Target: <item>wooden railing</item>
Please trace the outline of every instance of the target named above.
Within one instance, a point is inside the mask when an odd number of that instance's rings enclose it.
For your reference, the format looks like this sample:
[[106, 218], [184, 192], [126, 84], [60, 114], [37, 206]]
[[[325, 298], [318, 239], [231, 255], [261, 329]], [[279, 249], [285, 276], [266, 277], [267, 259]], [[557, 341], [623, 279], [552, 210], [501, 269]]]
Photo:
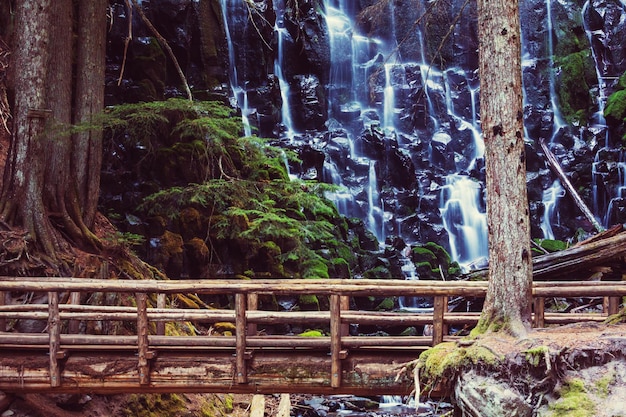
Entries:
[[[394, 361], [417, 357], [417, 350], [456, 338], [446, 330], [452, 326], [474, 326], [479, 318], [479, 312], [448, 312], [449, 297], [485, 297], [487, 282], [452, 281], [448, 282], [390, 280], [221, 280], [134, 281], [69, 278], [23, 278], [1, 277], [0, 282], [0, 304], [4, 304], [4, 293], [16, 291], [47, 294], [47, 304], [0, 305], [0, 351], [42, 351], [48, 356], [47, 373], [34, 367], [30, 370], [32, 383], [24, 380], [25, 364], [21, 363], [22, 380], [18, 383], [11, 375], [0, 375], [0, 389], [54, 390], [68, 392], [88, 389], [99, 392], [172, 390], [174, 385], [163, 382], [169, 377], [160, 371], [165, 365], [165, 352], [199, 351], [226, 352], [235, 360], [212, 364], [217, 379], [227, 380], [228, 391], [258, 392], [270, 387], [275, 392], [367, 392], [368, 384], [356, 368], [366, 360], [381, 364], [380, 377], [371, 379], [379, 393], [403, 391], [408, 380], [391, 383], [383, 368], [393, 355]], [[535, 282], [533, 286], [534, 308], [533, 324], [538, 327], [591, 320], [600, 321], [619, 310], [621, 297], [626, 296], [626, 282]], [[74, 372], [68, 358], [89, 351], [119, 352], [116, 361], [122, 356], [136, 361], [136, 370], [125, 370], [124, 383], [109, 386], [106, 380], [91, 382], [78, 371]], [[433, 313], [408, 311], [390, 312], [350, 310], [350, 297], [434, 297]], [[259, 311], [259, 295], [314, 295], [327, 298], [329, 307], [327, 311]], [[293, 359], [295, 365], [323, 374], [316, 387], [291, 376], [284, 380], [263, 368], [262, 355], [279, 350], [286, 361]], [[548, 297], [603, 297], [603, 313], [572, 314], [544, 312], [544, 300]], [[201, 295], [227, 295], [232, 297], [231, 309], [166, 309], [167, 297], [189, 293]], [[234, 323], [234, 336], [174, 336], [165, 334], [166, 322]], [[432, 326], [432, 336], [351, 336], [348, 330], [352, 324], [381, 326]], [[77, 334], [80, 321], [136, 322], [136, 333], [129, 335]], [[291, 335], [263, 335], [258, 326], [300, 323], [312, 328], [328, 328], [328, 337], [303, 337]], [[98, 293], [133, 294], [137, 307], [79, 305], [80, 295]], [[47, 333], [27, 333], [7, 332], [9, 320], [47, 320]], [[227, 390], [223, 383], [218, 389], [213, 382], [195, 380], [182, 382], [191, 391], [208, 391]], [[320, 365], [309, 352], [322, 352], [323, 364], [330, 362], [327, 370], [314, 369]], [[12, 368], [9, 358], [1, 364], [5, 374]], [[380, 387], [381, 379], [388, 382], [388, 390]], [[386, 373], [398, 372], [390, 367]], [[171, 379], [177, 378], [171, 370]]]

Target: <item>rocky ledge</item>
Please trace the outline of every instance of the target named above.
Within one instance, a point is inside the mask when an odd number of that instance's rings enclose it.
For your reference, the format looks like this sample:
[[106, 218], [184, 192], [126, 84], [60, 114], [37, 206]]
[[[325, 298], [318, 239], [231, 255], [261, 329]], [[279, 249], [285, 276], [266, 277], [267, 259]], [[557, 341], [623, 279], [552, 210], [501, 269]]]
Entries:
[[529, 416], [626, 416], [626, 324], [608, 325], [593, 323], [578, 324], [542, 329], [535, 329], [523, 339], [517, 339], [498, 334], [486, 335], [477, 339], [443, 343], [421, 355], [416, 368], [416, 381], [421, 388], [421, 393], [423, 400], [436, 392], [448, 398], [456, 405], [455, 415], [476, 417]]

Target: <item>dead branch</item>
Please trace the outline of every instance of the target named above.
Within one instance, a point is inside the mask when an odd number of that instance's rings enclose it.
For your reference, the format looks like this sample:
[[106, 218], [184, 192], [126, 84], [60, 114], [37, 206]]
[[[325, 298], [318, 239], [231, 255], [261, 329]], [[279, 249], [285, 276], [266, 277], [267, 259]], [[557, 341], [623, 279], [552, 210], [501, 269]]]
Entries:
[[122, 81], [126, 63], [127, 57], [128, 48], [129, 44], [132, 39], [132, 5], [130, 4], [130, 0], [125, 1], [128, 12], [128, 34], [125, 40], [123, 58], [117, 85], [120, 86]]
[[575, 189], [565, 174], [556, 158], [547, 146], [544, 139], [540, 137], [539, 143], [546, 157], [546, 159], [550, 167], [561, 181], [564, 187], [584, 215], [599, 233], [605, 230], [598, 222]]
[[132, 0], [132, 2], [143, 21], [149, 29], [154, 35], [163, 48], [165, 49], [172, 60], [178, 74], [184, 87], [187, 94], [189, 100], [193, 102], [193, 97], [189, 86], [185, 76], [171, 48], [166, 40], [158, 31], [153, 25], [144, 13], [136, 0]]

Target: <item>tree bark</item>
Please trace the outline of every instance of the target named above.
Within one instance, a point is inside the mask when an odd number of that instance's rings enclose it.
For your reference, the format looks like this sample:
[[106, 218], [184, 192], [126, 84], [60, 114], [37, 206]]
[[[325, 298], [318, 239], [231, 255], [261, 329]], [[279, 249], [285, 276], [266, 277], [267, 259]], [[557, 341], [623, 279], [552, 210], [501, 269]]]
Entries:
[[[78, 16], [77, 77], [75, 111], [74, 123], [92, 123], [94, 116], [98, 114], [104, 109], [104, 88], [106, 45], [106, 0], [80, 1]], [[82, 215], [82, 221], [86, 227], [82, 231], [87, 234], [94, 223], [99, 195], [100, 181], [100, 173], [102, 158], [102, 129], [92, 129], [74, 136], [73, 144], [72, 163], [78, 190], [79, 205]]]
[[45, 81], [47, 73], [49, 37], [50, 0], [22, 0], [16, 4], [16, 42], [14, 68], [15, 107], [14, 112], [15, 123], [6, 168], [6, 172], [2, 195], [2, 216], [10, 223], [20, 223], [29, 233], [32, 239], [40, 243], [47, 254], [54, 255], [55, 249], [51, 234], [52, 229], [46, 214], [42, 196], [45, 167], [44, 149], [46, 120], [51, 112], [47, 108]]
[[522, 92], [520, 22], [518, 1], [506, 0], [479, 0], [478, 4], [480, 65], [479, 63], [481, 120], [485, 144], [488, 237], [489, 241], [489, 288], [477, 331], [505, 331], [517, 336], [523, 335], [531, 326], [532, 263], [530, 248], [530, 227], [526, 183], [525, 153], [523, 135], [523, 105]]

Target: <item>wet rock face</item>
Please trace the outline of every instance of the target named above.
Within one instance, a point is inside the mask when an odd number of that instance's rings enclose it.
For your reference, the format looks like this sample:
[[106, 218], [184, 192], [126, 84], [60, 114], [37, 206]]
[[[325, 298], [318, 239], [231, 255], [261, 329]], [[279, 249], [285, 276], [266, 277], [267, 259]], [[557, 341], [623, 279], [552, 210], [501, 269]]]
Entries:
[[[142, 2], [142, 10], [159, 33], [166, 39], [190, 85], [201, 98], [201, 91], [214, 88], [222, 83], [228, 83], [228, 56], [221, 16], [221, 10], [211, 2], [196, 2], [189, 0], [154, 0]], [[127, 64], [119, 87], [118, 82], [125, 53], [125, 41], [128, 34], [128, 20], [131, 16], [124, 1], [116, 0], [110, 4], [111, 24], [107, 40], [107, 104], [113, 104], [151, 100], [160, 100], [164, 98], [184, 95], [180, 90], [180, 79], [170, 57], [164, 52], [163, 46], [158, 43], [153, 32], [148, 29], [136, 12], [132, 14], [133, 24], [132, 39], [126, 52]]]
[[[480, 181], [485, 177], [482, 160], [473, 160], [478, 151], [470, 125], [478, 125], [478, 47], [475, 1], [410, 2], [365, 0], [349, 2], [347, 13], [355, 25], [344, 32], [348, 40], [341, 49], [332, 51], [324, 0], [289, 2], [274, 0], [233, 1], [143, 0], [144, 11], [160, 32], [166, 37], [198, 98], [223, 98], [233, 83], [246, 93], [249, 118], [257, 136], [277, 138], [306, 157], [302, 167], [291, 167], [304, 178], [343, 184], [353, 199], [347, 212], [366, 220], [368, 213], [369, 164], [358, 158], [365, 157], [374, 162], [379, 200], [377, 207], [384, 207], [385, 233], [402, 235], [408, 242], [432, 240], [447, 247], [447, 234], [441, 223], [440, 198], [446, 175], [460, 171]], [[535, 144], [541, 137], [550, 143], [567, 174], [590, 207], [595, 197], [598, 211], [607, 210], [619, 186], [618, 155], [593, 168], [595, 154], [605, 144], [607, 128], [588, 121], [598, 109], [599, 90], [594, 64], [608, 77], [621, 75], [626, 69], [626, 21], [621, 0], [603, 0], [550, 2], [553, 27], [549, 26], [545, 0], [520, 2], [524, 61], [526, 152], [534, 238], [543, 236], [539, 224], [545, 211], [543, 195], [556, 178], [546, 168], [544, 156]], [[108, 41], [107, 104], [154, 99], [178, 95], [180, 82], [169, 58], [135, 15], [134, 41], [129, 45], [129, 61], [121, 86], [117, 86], [127, 29], [125, 2], [117, 0], [111, 4], [113, 22]], [[580, 225], [578, 213], [564, 197], [557, 204], [560, 222], [555, 228], [555, 238], [569, 238]], [[286, 82], [295, 138], [286, 138], [282, 108], [281, 84]], [[626, 203], [616, 198], [608, 216], [615, 221], [623, 221]], [[231, 67], [221, 6], [227, 5], [233, 62]], [[551, 87], [565, 112], [565, 125], [561, 126], [552, 105]], [[397, 45], [397, 61], [387, 61], [389, 45]], [[385, 104], [391, 91], [395, 100], [385, 119]], [[618, 147], [621, 135], [609, 134], [610, 147]], [[330, 70], [347, 72], [348, 83]], [[607, 94], [614, 88], [612, 77], [608, 79]], [[425, 59], [434, 66], [427, 71], [422, 64]], [[461, 17], [450, 31], [450, 25], [461, 12]], [[552, 87], [550, 74], [558, 74]], [[353, 53], [358, 64], [353, 73]], [[552, 54], [548, 49], [548, 40], [553, 42]], [[279, 59], [282, 79], [275, 65]], [[587, 29], [594, 35], [589, 44]], [[387, 75], [384, 64], [392, 64]], [[285, 7], [276, 14], [275, 7]]]

